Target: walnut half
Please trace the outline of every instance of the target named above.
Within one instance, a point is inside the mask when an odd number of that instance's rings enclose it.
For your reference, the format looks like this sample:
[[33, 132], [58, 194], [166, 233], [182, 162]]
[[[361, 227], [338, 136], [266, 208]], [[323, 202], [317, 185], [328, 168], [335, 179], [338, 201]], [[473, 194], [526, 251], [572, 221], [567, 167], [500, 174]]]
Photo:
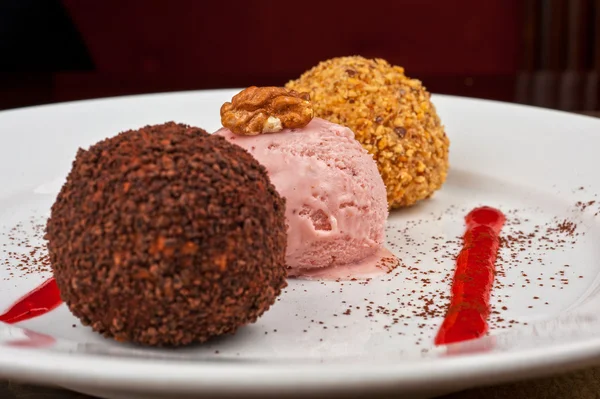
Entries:
[[234, 96], [231, 102], [224, 103], [220, 110], [222, 125], [236, 134], [243, 135], [254, 135], [279, 132], [286, 128], [292, 129], [306, 126], [313, 119], [313, 109], [307, 93], [302, 93], [278, 87], [261, 87], [251, 86]]

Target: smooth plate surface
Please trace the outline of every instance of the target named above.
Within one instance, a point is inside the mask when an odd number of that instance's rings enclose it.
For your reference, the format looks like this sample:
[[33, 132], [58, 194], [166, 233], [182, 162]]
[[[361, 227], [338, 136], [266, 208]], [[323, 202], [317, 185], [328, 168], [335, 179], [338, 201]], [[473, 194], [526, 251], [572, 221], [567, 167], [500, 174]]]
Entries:
[[[0, 322], [0, 376], [33, 382], [50, 383], [110, 398], [210, 394], [258, 394], [370, 392], [391, 390], [421, 397], [490, 382], [497, 382], [558, 371], [594, 362], [600, 358], [599, 282], [600, 258], [600, 207], [597, 150], [600, 146], [600, 120], [527, 107], [443, 96], [433, 97], [451, 140], [451, 169], [447, 183], [433, 198], [414, 207], [391, 213], [388, 228], [388, 246], [403, 262], [393, 273], [369, 281], [327, 282], [293, 280], [274, 307], [257, 322], [233, 336], [220, 338], [202, 346], [173, 350], [146, 349], [105, 340], [79, 324], [64, 305], [49, 314], [11, 327]], [[123, 130], [173, 120], [215, 131], [219, 126], [219, 106], [237, 91], [223, 90], [128, 97], [45, 106], [0, 113], [0, 308], [4, 308], [51, 275], [49, 271], [37, 270], [32, 261], [44, 258], [43, 248], [32, 254], [32, 247], [43, 246], [43, 224], [77, 150]], [[508, 215], [494, 292], [490, 335], [477, 341], [437, 348], [431, 344], [447, 303], [455, 257], [460, 249], [464, 215], [479, 204], [497, 207]]]

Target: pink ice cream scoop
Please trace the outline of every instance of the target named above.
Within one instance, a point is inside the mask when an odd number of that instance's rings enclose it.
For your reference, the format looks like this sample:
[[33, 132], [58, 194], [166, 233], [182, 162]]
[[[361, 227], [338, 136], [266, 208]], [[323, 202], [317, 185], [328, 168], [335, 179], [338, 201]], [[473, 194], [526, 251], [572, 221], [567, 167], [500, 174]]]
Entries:
[[358, 263], [376, 254], [384, 244], [385, 236], [384, 228], [388, 213], [386, 189], [372, 157], [354, 137], [354, 133], [349, 129], [315, 117], [305, 128], [255, 136], [239, 136], [224, 128], [215, 133], [248, 150], [268, 171], [272, 182], [280, 194], [286, 198], [286, 215], [288, 226], [288, 241], [286, 259], [290, 275], [303, 274], [302, 270]]

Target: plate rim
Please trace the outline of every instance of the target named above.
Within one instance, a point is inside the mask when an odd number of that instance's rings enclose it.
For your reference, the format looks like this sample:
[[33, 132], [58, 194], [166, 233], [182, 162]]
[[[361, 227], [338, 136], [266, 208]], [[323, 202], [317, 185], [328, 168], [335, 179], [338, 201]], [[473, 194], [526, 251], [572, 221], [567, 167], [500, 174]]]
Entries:
[[[57, 107], [66, 107], [76, 105], [125, 100], [143, 100], [157, 97], [170, 96], [228, 93], [236, 93], [244, 89], [240, 87], [232, 88], [194, 89], [186, 90], [170, 91], [121, 95], [77, 100], [73, 100], [27, 106], [0, 110], [0, 122], [3, 115], [9, 113], [27, 112], [42, 109]], [[433, 105], [437, 107], [435, 103], [435, 99], [443, 99], [447, 101], [460, 100], [458, 101], [480, 102], [516, 108], [517, 109], [527, 109], [536, 112], [542, 112], [546, 113], [557, 114], [589, 120], [596, 120], [600, 125], [600, 118], [594, 116], [563, 110], [553, 109], [535, 105], [523, 104], [500, 100], [446, 94], [442, 94], [431, 92]]]
[[119, 389], [130, 392], [181, 393], [216, 392], [226, 394], [245, 393], [304, 393], [321, 392], [325, 390], [350, 391], [372, 387], [382, 389], [391, 388], [418, 389], [435, 384], [435, 388], [456, 387], [469, 387], [492, 381], [496, 383], [509, 380], [517, 376], [521, 379], [568, 371], [600, 363], [600, 336], [581, 342], [574, 342], [544, 347], [520, 350], [516, 352], [472, 354], [430, 359], [416, 362], [387, 363], [365, 367], [365, 363], [331, 364], [277, 364], [190, 362], [165, 361], [160, 359], [107, 358], [94, 355], [76, 356], [66, 353], [39, 352], [32, 349], [1, 348], [0, 353], [0, 377], [22, 381], [60, 385], [64, 387], [82, 385], [89, 387]]

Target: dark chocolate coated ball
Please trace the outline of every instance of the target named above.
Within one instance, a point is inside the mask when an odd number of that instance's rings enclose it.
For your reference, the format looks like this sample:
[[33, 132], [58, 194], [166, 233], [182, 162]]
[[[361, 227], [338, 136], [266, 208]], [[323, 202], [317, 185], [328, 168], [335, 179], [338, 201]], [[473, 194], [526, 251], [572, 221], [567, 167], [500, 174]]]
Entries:
[[96, 331], [117, 340], [157, 346], [174, 346], [205, 341], [211, 337], [236, 331], [238, 327], [253, 322], [272, 305], [286, 283], [285, 252], [286, 246], [285, 203], [270, 182], [266, 170], [245, 150], [201, 129], [173, 123], [167, 123], [121, 133], [78, 152], [71, 171], [52, 208], [46, 235], [53, 271], [63, 299], [73, 314]]

